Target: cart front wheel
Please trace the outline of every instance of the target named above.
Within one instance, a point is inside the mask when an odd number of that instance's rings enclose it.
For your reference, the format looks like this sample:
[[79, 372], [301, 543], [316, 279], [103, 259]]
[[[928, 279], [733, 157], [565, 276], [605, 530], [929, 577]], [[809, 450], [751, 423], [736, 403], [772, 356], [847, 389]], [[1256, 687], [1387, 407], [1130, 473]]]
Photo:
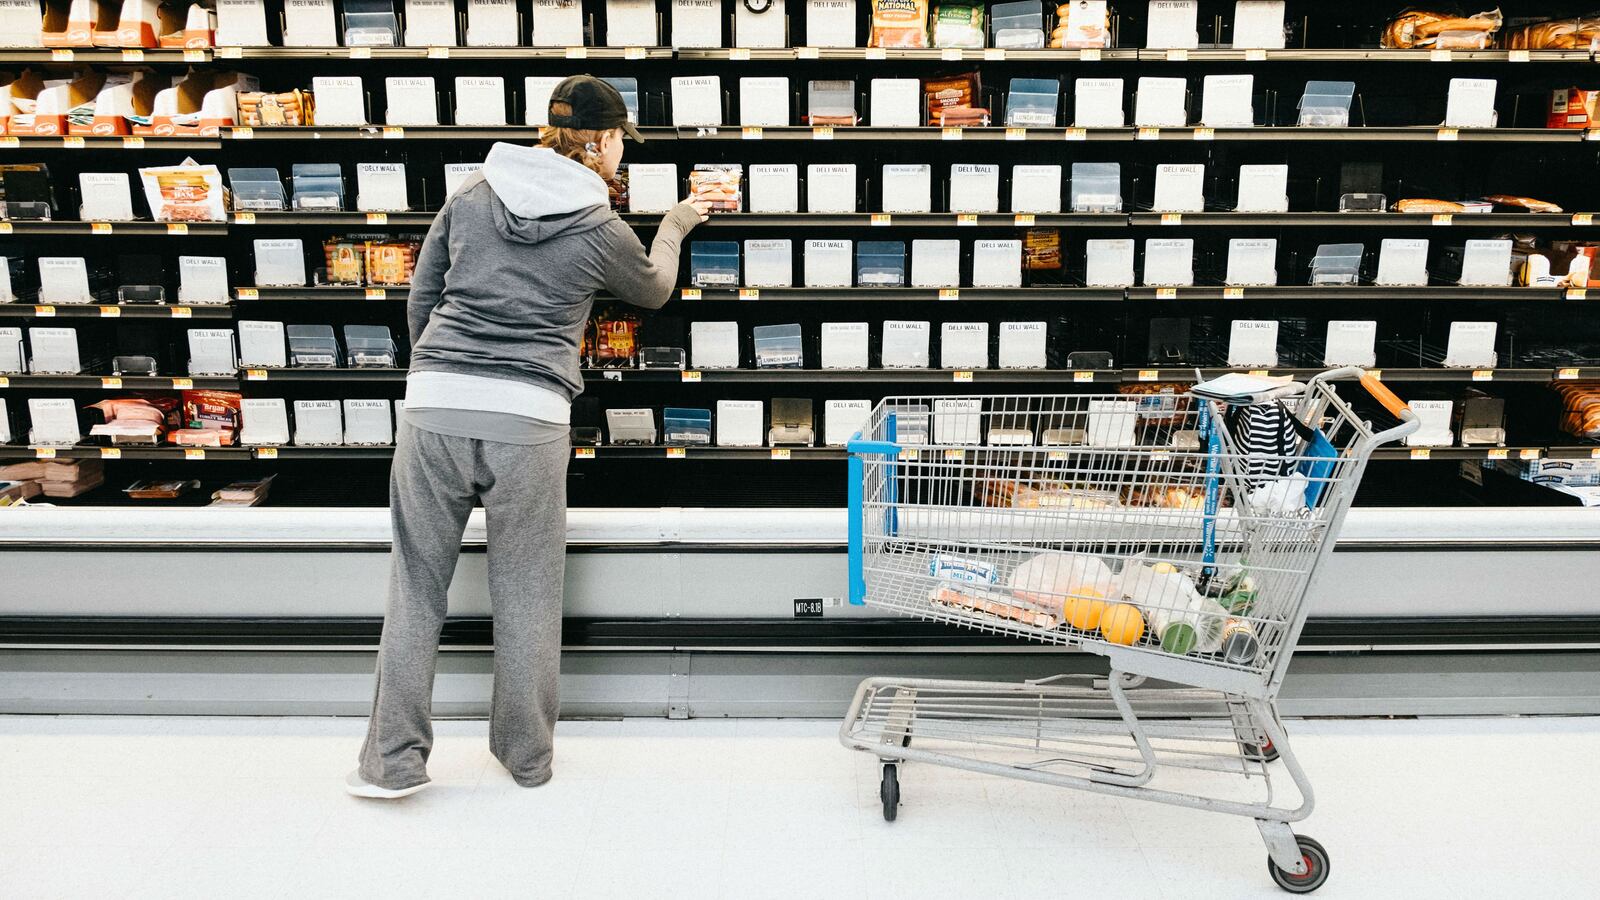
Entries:
[[1309, 837], [1297, 836], [1296, 840], [1306, 866], [1306, 873], [1298, 875], [1284, 870], [1269, 858], [1269, 871], [1276, 884], [1285, 891], [1298, 894], [1309, 893], [1318, 889], [1326, 882], [1329, 872], [1329, 859], [1326, 851], [1319, 842]]
[[896, 818], [900, 796], [896, 764], [884, 764], [882, 768], [882, 776], [880, 784], [880, 798], [882, 802], [883, 814], [885, 821], [893, 822]]
[[1269, 738], [1262, 745], [1246, 744], [1247, 755], [1254, 757], [1259, 757], [1265, 762], [1269, 763], [1277, 761], [1280, 757], [1278, 750]]

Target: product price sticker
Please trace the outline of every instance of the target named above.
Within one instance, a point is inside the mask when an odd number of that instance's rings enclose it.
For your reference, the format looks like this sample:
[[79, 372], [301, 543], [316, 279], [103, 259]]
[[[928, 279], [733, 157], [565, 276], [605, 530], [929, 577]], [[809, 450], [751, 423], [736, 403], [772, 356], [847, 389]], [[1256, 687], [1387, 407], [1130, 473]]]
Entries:
[[1571, 300], [1582, 300], [1586, 299], [1587, 288], [1569, 288], [1566, 293], [1566, 299]]
[[72, 61], [74, 58], [74, 50], [65, 48], [56, 48], [51, 50], [51, 61], [57, 62]]
[[1268, 59], [1267, 49], [1259, 48], [1249, 49], [1245, 51], [1245, 61], [1250, 62], [1262, 62]]
[[1034, 227], [1036, 220], [1035, 214], [1018, 214], [1014, 216], [1014, 227]]
[[740, 300], [758, 300], [760, 297], [760, 290], [753, 288], [743, 288], [739, 290], [738, 296]]
[[1181, 226], [1183, 223], [1183, 215], [1180, 213], [1163, 213], [1161, 216], [1161, 224], [1164, 226]]
[[256, 216], [254, 212], [236, 212], [234, 216], [234, 224], [241, 225], [253, 225], [256, 221]]
[[443, 46], [430, 46], [427, 51], [427, 59], [450, 59], [450, 48]]
[[122, 452], [120, 448], [104, 447], [100, 449], [100, 458], [104, 460], [116, 460], [121, 459]]
[[876, 213], [871, 215], [870, 222], [870, 226], [889, 226], [892, 222], [892, 218], [890, 214], [882, 213]]
[[1492, 460], [1501, 460], [1508, 459], [1510, 451], [1506, 448], [1491, 448], [1487, 450], [1487, 459]]
[[702, 291], [698, 288], [682, 288], [680, 294], [681, 299], [686, 300], [699, 300], [702, 296]]
[[1443, 142], [1453, 142], [1458, 141], [1460, 132], [1458, 128], [1440, 128], [1436, 134], [1436, 140]]
[[187, 319], [192, 318], [192, 308], [185, 306], [175, 306], [170, 308], [170, 317], [174, 319]]
[[834, 128], [831, 126], [818, 126], [812, 128], [812, 136], [813, 140], [832, 140], [834, 137]]
[[575, 448], [574, 453], [575, 458], [580, 459], [591, 459], [595, 458], [596, 454], [595, 448], [589, 447]]
[[813, 47], [801, 47], [796, 49], [795, 53], [796, 59], [805, 60], [814, 60], [820, 58], [819, 48]]
[[870, 47], [865, 49], [864, 58], [868, 60], [879, 61], [887, 59], [887, 52], [885, 48], [877, 47]]
[[1452, 62], [1454, 57], [1453, 51], [1449, 49], [1431, 49], [1429, 58], [1431, 62]]
[[1153, 382], [1159, 380], [1159, 370], [1139, 370], [1137, 377], [1138, 381], [1143, 382]]
[[235, 293], [238, 300], [255, 300], [259, 298], [259, 290], [255, 288], [238, 288]]
[[1523, 460], [1538, 460], [1541, 456], [1541, 451], [1537, 448], [1524, 448], [1519, 451], [1519, 458]]
[[1027, 129], [1023, 127], [1007, 127], [1005, 133], [1005, 139], [1009, 141], [1025, 141], [1027, 138]]
[[1156, 298], [1162, 300], [1168, 300], [1177, 299], [1178, 295], [1178, 289], [1174, 287], [1164, 287], [1156, 289]]
[[959, 141], [963, 139], [963, 129], [958, 126], [949, 126], [942, 129], [942, 140], [951, 141]]
[[372, 59], [371, 47], [351, 47], [348, 51], [348, 58], [353, 60], [362, 59]]
[[966, 370], [957, 370], [952, 373], [953, 382], [963, 383], [974, 381], [974, 372]]
[[143, 49], [128, 48], [121, 51], [121, 57], [123, 62], [142, 62], [145, 57]]
[[978, 218], [977, 214], [965, 213], [967, 214], [958, 214], [956, 224], [959, 226], [974, 226], [978, 224]]
[[167, 234], [176, 236], [187, 235], [189, 232], [188, 223], [167, 223]]
[[898, 458], [902, 461], [914, 461], [920, 458], [919, 450], [907, 448], [900, 451]]
[[56, 308], [50, 305], [34, 306], [35, 316], [40, 318], [55, 317], [57, 313]]
[[238, 140], [252, 140], [254, 136], [252, 127], [234, 127], [229, 130], [228, 135], [231, 139]]
[[277, 459], [279, 454], [277, 448], [268, 447], [258, 448], [255, 452], [255, 457], [259, 460], [273, 460]]
[[1088, 133], [1086, 128], [1078, 127], [1069, 127], [1063, 130], [1063, 139], [1069, 141], [1087, 141], [1088, 137]]
[[1080, 61], [1089, 62], [1099, 62], [1102, 58], [1102, 53], [1101, 48], [1084, 48], [1079, 53], [1079, 57]]
[[120, 390], [123, 386], [123, 380], [119, 377], [103, 377], [101, 380], [101, 388], [107, 390]]
[[1175, 48], [1166, 50], [1166, 61], [1171, 62], [1184, 62], [1188, 60], [1189, 54], [1187, 49]]
[[666, 449], [666, 458], [671, 459], [682, 459], [687, 457], [686, 448], [676, 447]]
[[264, 369], [246, 369], [246, 381], [264, 381], [268, 380], [268, 371]]
[[1223, 295], [1224, 299], [1243, 299], [1245, 296], [1245, 289], [1242, 287], [1229, 287], [1223, 289]]
[[646, 51], [644, 47], [628, 47], [624, 49], [624, 59], [629, 61], [638, 60], [646, 59]]
[[1485, 382], [1494, 380], [1494, 370], [1490, 369], [1480, 369], [1472, 371], [1471, 380], [1475, 382]]
[[684, 370], [681, 374], [681, 383], [698, 383], [702, 381], [702, 372], [695, 370]]
[[1508, 57], [1508, 62], [1521, 63], [1531, 62], [1531, 52], [1526, 49], [1514, 50], [1509, 50]]
[[122, 138], [122, 145], [124, 149], [142, 149], [145, 145], [145, 139], [141, 136], [126, 136]]
[[67, 136], [62, 138], [62, 145], [64, 149], [83, 149], [85, 146], [85, 139], [81, 136]]
[[764, 136], [763, 128], [759, 126], [743, 127], [741, 135], [743, 140], [762, 140]]
[[119, 318], [121, 315], [121, 308], [118, 306], [99, 306], [99, 314], [101, 318]]
[[1590, 213], [1580, 213], [1572, 215], [1572, 225], [1577, 226], [1592, 226], [1594, 223], [1594, 214]]
[[1269, 374], [1269, 370], [1265, 369], [1253, 369], [1248, 371], [1248, 375], [1256, 377], [1267, 377]]
[[243, 56], [241, 47], [233, 46], [216, 48], [215, 53], [216, 58], [221, 59], [239, 59]]
[[1432, 226], [1449, 226], [1453, 225], [1453, 214], [1433, 214], [1431, 221]]
[[35, 448], [35, 459], [54, 459], [57, 455], [56, 448], [44, 447]]
[[1047, 452], [1047, 459], [1050, 461], [1066, 461], [1071, 457], [1067, 451], [1053, 450]]
[[791, 459], [791, 450], [788, 448], [772, 448], [770, 456], [774, 460], [787, 460]]
[[1153, 127], [1141, 127], [1137, 129], [1136, 136], [1136, 140], [1159, 140], [1161, 128]]
[[749, 61], [751, 58], [751, 50], [748, 48], [733, 48], [729, 50], [729, 59], [732, 61]]
[[91, 234], [98, 235], [109, 235], [113, 233], [113, 227], [111, 223], [107, 222], [93, 222], [91, 225]]
[[1208, 127], [1200, 127], [1193, 130], [1193, 140], [1198, 141], [1213, 141], [1215, 138], [1215, 129]]
[[0, 137], [0, 148], [9, 148], [14, 149], [20, 147], [20, 138], [13, 136]]
[[1075, 371], [1073, 374], [1074, 383], [1093, 383], [1095, 380], [1095, 373], [1092, 371]]
[[370, 212], [366, 214], [366, 224], [371, 225], [386, 225], [388, 221], [387, 213], [375, 212]]
[[964, 450], [959, 448], [950, 448], [943, 451], [944, 459], [959, 461], [964, 459], [965, 455]]
[[5, 376], [0, 376], [0, 389], [10, 388], [10, 382], [9, 377]]
[[1580, 376], [1580, 370], [1577, 368], [1561, 368], [1556, 371], [1555, 376], [1557, 380], [1577, 380]]
[[945, 61], [961, 61], [963, 57], [961, 48], [943, 48], [941, 54], [941, 59]]
[[182, 377], [184, 378], [175, 378], [171, 379], [172, 389], [177, 390], [186, 390], [193, 389], [194, 383], [192, 378]]
[[938, 300], [960, 300], [960, 290], [956, 288], [943, 288], [938, 290]]
[[1006, 48], [985, 48], [983, 55], [984, 61], [1004, 61], [1007, 57]]
[[1409, 458], [1413, 460], [1428, 460], [1431, 456], [1431, 449], [1424, 447], [1410, 448]]
[[11, 222], [0, 222], [0, 234], [13, 234], [13, 227]]
[[206, 450], [203, 448], [184, 448], [184, 460], [199, 461], [206, 459]]
[[389, 140], [395, 140], [404, 139], [405, 135], [405, 131], [404, 127], [398, 126], [387, 126], [383, 128], [381, 133], [382, 139]]
[[1600, 448], [1593, 448], [1590, 452], [1590, 459], [1600, 459]]

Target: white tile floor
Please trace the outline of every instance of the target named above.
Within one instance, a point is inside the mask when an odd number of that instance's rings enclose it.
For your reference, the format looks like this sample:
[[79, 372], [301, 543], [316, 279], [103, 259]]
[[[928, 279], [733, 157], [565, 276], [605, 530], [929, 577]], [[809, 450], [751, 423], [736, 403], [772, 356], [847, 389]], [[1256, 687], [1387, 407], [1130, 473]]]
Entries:
[[[436, 786], [398, 804], [353, 800], [339, 789], [364, 732], [362, 719], [0, 718], [0, 898], [100, 898], [627, 897], [1112, 898], [1283, 897], [1268, 879], [1260, 837], [1250, 822], [926, 767], [906, 767], [900, 821], [881, 820], [875, 760], [840, 747], [835, 722], [750, 720], [562, 722], [554, 781], [536, 790], [519, 789], [487, 751], [484, 721], [441, 721], [431, 768]], [[1333, 874], [1321, 898], [1594, 897], [1591, 853], [1600, 840], [1600, 718], [1302, 722], [1288, 724], [1318, 792], [1319, 808], [1300, 829], [1329, 847]]]

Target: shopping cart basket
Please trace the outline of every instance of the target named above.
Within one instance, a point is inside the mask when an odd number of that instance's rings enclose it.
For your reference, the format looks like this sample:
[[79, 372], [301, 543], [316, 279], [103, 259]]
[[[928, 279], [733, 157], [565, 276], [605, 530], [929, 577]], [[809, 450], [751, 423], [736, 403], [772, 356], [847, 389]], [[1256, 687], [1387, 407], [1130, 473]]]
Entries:
[[[1372, 450], [1417, 429], [1415, 414], [1373, 376], [1351, 367], [1272, 387], [1226, 403], [1195, 394], [896, 397], [878, 403], [863, 431], [850, 444], [850, 601], [911, 616], [1100, 654], [1108, 659], [1108, 677], [1064, 676], [1017, 684], [877, 677], [860, 684], [840, 732], [844, 745], [880, 756], [884, 818], [897, 816], [900, 763], [919, 762], [1249, 817], [1256, 821], [1269, 852], [1269, 871], [1280, 886], [1298, 894], [1319, 888], [1328, 875], [1328, 855], [1317, 842], [1290, 829], [1313, 810], [1312, 789], [1290, 748], [1274, 702], [1306, 617], [1306, 599], [1320, 563], [1330, 551]], [[1380, 431], [1337, 394], [1333, 382], [1354, 377], [1400, 422]], [[1297, 807], [1274, 802], [1268, 764], [1279, 759], [1300, 793]], [[1146, 678], [1181, 687], [1144, 687]]]

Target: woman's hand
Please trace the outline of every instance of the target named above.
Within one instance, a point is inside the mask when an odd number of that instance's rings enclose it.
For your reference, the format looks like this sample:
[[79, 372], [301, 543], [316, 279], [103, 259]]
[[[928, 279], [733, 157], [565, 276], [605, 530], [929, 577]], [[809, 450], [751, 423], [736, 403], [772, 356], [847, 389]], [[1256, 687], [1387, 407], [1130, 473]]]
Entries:
[[710, 202], [706, 200], [694, 197], [690, 197], [681, 202], [691, 207], [702, 223], [708, 220], [712, 207]]

